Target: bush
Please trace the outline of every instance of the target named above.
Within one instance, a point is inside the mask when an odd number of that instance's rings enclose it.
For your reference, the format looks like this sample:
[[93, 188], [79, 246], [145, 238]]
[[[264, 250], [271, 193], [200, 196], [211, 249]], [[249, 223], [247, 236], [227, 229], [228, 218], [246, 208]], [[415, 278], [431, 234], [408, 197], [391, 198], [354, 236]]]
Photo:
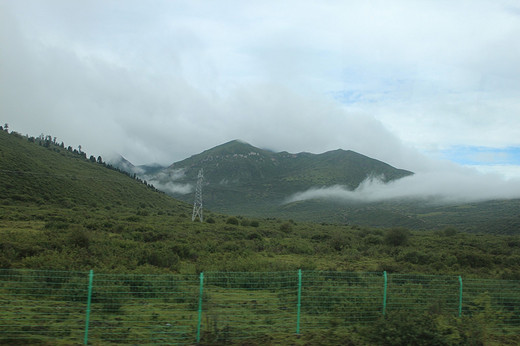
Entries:
[[468, 328], [463, 323], [452, 316], [433, 315], [428, 313], [420, 314], [407, 312], [401, 312], [389, 313], [386, 317], [382, 318], [363, 330], [363, 335], [369, 344], [380, 345], [444, 345], [467, 344], [478, 345], [482, 344], [482, 336], [471, 331], [467, 334]]
[[282, 224], [281, 223], [279, 230], [285, 233], [290, 233], [292, 230], [292, 224], [290, 222], [286, 222]]
[[90, 236], [88, 232], [87, 234], [87, 231], [81, 227], [76, 227], [70, 231], [68, 238], [68, 242], [70, 245], [82, 248], [88, 248], [90, 243]]
[[143, 254], [143, 258], [140, 264], [148, 264], [156, 267], [165, 268], [176, 270], [180, 259], [178, 254], [170, 249], [162, 247], [147, 249]]
[[410, 235], [410, 231], [406, 229], [402, 228], [394, 228], [392, 229], [391, 229], [386, 233], [384, 238], [385, 244], [392, 246], [399, 246], [404, 245], [408, 242]]
[[411, 251], [400, 255], [398, 259], [400, 261], [408, 262], [414, 264], [418, 264], [422, 265], [429, 264], [434, 258], [430, 255], [426, 253], [419, 251]]
[[450, 236], [448, 237], [454, 236], [458, 233], [457, 229], [453, 227], [446, 227], [443, 231], [444, 236]]
[[226, 220], [226, 224], [238, 225], [239, 223], [238, 219], [235, 217], [230, 217]]

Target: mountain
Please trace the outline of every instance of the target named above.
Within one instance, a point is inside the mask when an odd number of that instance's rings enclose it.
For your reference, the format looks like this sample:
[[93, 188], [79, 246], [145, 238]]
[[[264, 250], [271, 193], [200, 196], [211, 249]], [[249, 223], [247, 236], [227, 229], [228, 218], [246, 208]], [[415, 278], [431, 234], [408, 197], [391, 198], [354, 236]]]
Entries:
[[154, 164], [142, 165], [136, 166], [129, 161], [121, 155], [115, 156], [106, 161], [112, 166], [123, 171], [128, 173], [141, 175], [154, 174], [166, 167], [159, 164]]
[[[180, 213], [190, 213], [189, 206], [162, 193], [121, 171], [109, 165], [93, 162], [87, 158], [85, 153], [58, 145], [49, 140], [22, 136], [14, 132], [9, 134], [4, 131], [0, 131], [0, 175], [1, 179], [0, 190], [3, 205], [51, 205], [61, 208], [72, 208], [95, 207], [102, 205], [107, 208], [137, 208], [142, 206], [153, 207], [172, 211], [176, 210]], [[126, 167], [134, 167], [131, 163], [123, 159]]]
[[304, 221], [358, 225], [373, 227], [404, 227], [416, 229], [435, 229], [451, 227], [470, 232], [516, 234], [520, 228], [520, 215], [516, 212], [520, 207], [520, 200], [501, 200], [459, 204], [441, 205], [415, 200], [394, 200], [383, 202], [363, 202], [322, 199], [288, 202], [288, 197], [311, 188], [341, 185], [353, 190], [367, 178], [376, 177], [385, 183], [411, 175], [411, 171], [395, 168], [385, 163], [352, 151], [340, 149], [319, 154], [275, 152], [258, 148], [239, 140], [234, 140], [192, 156], [154, 173], [141, 176], [156, 187], [185, 202], [193, 203], [195, 186], [199, 170], [204, 169], [203, 202], [206, 209], [227, 214], [269, 218], [276, 217]]
[[[204, 170], [204, 205], [211, 210], [240, 215], [244, 214], [271, 215], [278, 213], [280, 206], [292, 194], [316, 187], [339, 185], [354, 189], [369, 177], [377, 177], [387, 182], [413, 174], [409, 171], [395, 168], [385, 163], [349, 150], [336, 150], [318, 154], [305, 153], [291, 154], [287, 152], [274, 152], [258, 148], [239, 140], [234, 140], [175, 163], [167, 168], [147, 177], [156, 187], [195, 185], [200, 168]], [[188, 202], [193, 200], [192, 194], [172, 193], [175, 197]]]
[[[435, 205], [403, 200], [374, 203], [340, 202], [321, 199], [284, 203], [287, 195], [307, 187], [301, 182], [310, 181], [315, 187], [325, 183], [344, 184], [354, 188], [364, 177], [348, 180], [339, 178], [341, 170], [333, 167], [336, 162], [346, 166], [349, 160], [366, 169], [371, 174], [384, 174], [386, 179], [393, 178], [392, 174], [411, 174], [353, 152], [339, 150], [317, 155], [306, 153], [297, 154], [279, 153], [260, 149], [238, 141], [227, 143], [176, 163], [147, 177], [147, 181], [189, 203], [184, 203], [156, 190], [141, 177], [133, 178], [133, 174], [126, 174], [108, 164], [102, 164], [87, 158], [85, 154], [47, 140], [0, 131], [0, 233], [6, 239], [6, 234], [18, 237], [12, 230], [24, 230], [24, 236], [15, 241], [21, 245], [20, 253], [37, 253], [38, 249], [23, 248], [23, 244], [34, 238], [41, 242], [48, 242], [46, 230], [61, 232], [68, 237], [77, 229], [84, 230], [101, 237], [100, 242], [105, 241], [105, 233], [124, 238], [118, 248], [125, 248], [124, 243], [132, 239], [145, 242], [155, 237], [150, 232], [157, 228], [162, 235], [167, 230], [184, 231], [201, 230], [191, 224], [193, 191], [199, 168], [204, 167], [206, 182], [203, 190], [205, 215], [218, 221], [226, 220], [211, 211], [228, 210], [231, 215], [261, 218], [266, 231], [278, 227], [279, 220], [267, 220], [275, 217], [326, 224], [350, 224], [352, 229], [359, 227], [404, 227], [416, 229], [432, 229], [455, 228], [461, 231], [484, 233], [518, 234], [520, 227], [520, 200], [500, 200], [454, 205]], [[8, 244], [0, 247], [7, 258], [18, 256], [6, 250], [11, 241], [6, 240]], [[115, 251], [111, 260], [122, 263]], [[140, 255], [125, 257], [138, 259]], [[203, 224], [201, 229], [206, 229], [209, 224]]]
[[125, 172], [132, 173], [140, 173], [140, 170], [134, 165], [129, 161], [121, 155], [117, 155], [117, 156], [110, 158], [108, 161], [112, 166], [117, 168]]

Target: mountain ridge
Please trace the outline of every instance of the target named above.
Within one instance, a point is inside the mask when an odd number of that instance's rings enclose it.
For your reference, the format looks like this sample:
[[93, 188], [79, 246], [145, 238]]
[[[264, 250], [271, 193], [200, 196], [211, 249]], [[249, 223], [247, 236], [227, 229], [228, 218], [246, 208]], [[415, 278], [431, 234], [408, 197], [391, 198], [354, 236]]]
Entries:
[[[190, 179], [182, 166], [170, 172], [163, 170], [154, 175], [158, 181], [142, 176], [137, 177], [132, 174], [121, 174], [120, 170], [100, 160], [86, 157], [84, 153], [49, 140], [0, 131], [0, 171], [3, 180], [0, 185], [2, 212], [15, 213], [10, 216], [0, 214], [7, 228], [11, 218], [26, 220], [33, 218], [38, 222], [41, 212], [47, 222], [68, 222], [86, 211], [101, 210], [112, 218], [118, 215], [127, 222], [148, 215], [177, 215], [177, 219], [188, 219], [193, 205], [193, 187], [196, 182], [197, 167], [191, 167], [194, 174]], [[260, 173], [254, 171], [260, 178], [247, 176], [249, 183], [238, 184], [232, 181], [210, 181], [216, 177], [206, 174], [207, 183], [203, 190], [204, 207], [208, 215], [222, 214], [269, 219], [275, 218], [318, 223], [359, 225], [363, 227], [407, 227], [421, 230], [451, 228], [467, 232], [506, 234], [518, 234], [520, 227], [520, 199], [510, 200], [497, 200], [462, 204], [434, 205], [415, 200], [391, 200], [383, 202], [363, 202], [316, 199], [287, 203], [286, 198], [297, 187], [298, 177], [287, 175], [279, 186], [273, 183], [262, 184]], [[156, 191], [151, 185], [159, 186], [161, 176], [170, 178], [167, 185], [176, 199]], [[111, 228], [112, 221], [101, 222], [94, 219], [84, 221], [84, 227], [98, 229]], [[281, 152], [279, 157], [292, 161], [299, 155]], [[312, 158], [317, 154], [301, 153], [300, 157], [307, 159]], [[334, 151], [324, 158], [343, 155], [341, 151]], [[248, 159], [237, 155], [236, 160], [246, 164]], [[273, 155], [272, 151], [267, 151], [265, 158]], [[65, 217], [56, 216], [60, 213], [71, 214]], [[272, 169], [278, 168], [270, 160]], [[265, 178], [270, 172], [263, 172]], [[315, 175], [320, 178], [319, 171]], [[213, 198], [212, 204], [207, 203]]]
[[[303, 152], [293, 154], [286, 151], [278, 152], [259, 148], [241, 140], [233, 140], [203, 151], [173, 164], [153, 174], [146, 175], [146, 179], [160, 189], [166, 187], [174, 197], [190, 202], [193, 197], [189, 194], [176, 192], [171, 187], [176, 184], [193, 186], [196, 181], [199, 170], [204, 169], [205, 182], [204, 203], [210, 209], [220, 212], [240, 214], [246, 213], [250, 210], [264, 210], [265, 215], [284, 202], [291, 195], [315, 187], [342, 185], [353, 190], [368, 178], [377, 177], [386, 183], [414, 174], [410, 171], [396, 168], [386, 163], [369, 157], [351, 150], [337, 149], [318, 154]], [[178, 191], [186, 192], [186, 188]]]

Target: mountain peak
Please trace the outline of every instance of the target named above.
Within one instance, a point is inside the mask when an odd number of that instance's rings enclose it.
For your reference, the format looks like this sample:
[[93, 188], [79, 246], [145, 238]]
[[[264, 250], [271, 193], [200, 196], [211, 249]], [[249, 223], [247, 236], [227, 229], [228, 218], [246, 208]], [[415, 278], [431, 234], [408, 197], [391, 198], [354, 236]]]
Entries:
[[225, 155], [244, 154], [248, 154], [252, 152], [255, 153], [261, 153], [265, 154], [270, 152], [256, 147], [240, 139], [236, 139], [223, 144], [222, 144], [210, 149], [203, 152], [202, 154], [207, 155], [221, 155], [219, 156]]

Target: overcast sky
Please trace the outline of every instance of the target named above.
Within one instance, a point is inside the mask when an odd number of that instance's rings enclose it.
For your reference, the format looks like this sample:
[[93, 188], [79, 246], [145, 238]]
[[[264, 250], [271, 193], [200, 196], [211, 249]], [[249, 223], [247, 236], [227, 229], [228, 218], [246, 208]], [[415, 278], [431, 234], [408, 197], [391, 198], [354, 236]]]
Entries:
[[[0, 0], [0, 121], [9, 123], [11, 129], [28, 135], [51, 134], [67, 145], [80, 146], [89, 154], [108, 156], [112, 153], [119, 153], [135, 164], [157, 163], [169, 164], [233, 139], [241, 139], [256, 146], [279, 151], [319, 153], [339, 148], [354, 150], [398, 167], [419, 172], [430, 172], [444, 160], [498, 174], [502, 178], [520, 177], [520, 2], [507, 0], [313, 1], [262, 1], [20, 0]], [[442, 167], [455, 167], [444, 161]]]

